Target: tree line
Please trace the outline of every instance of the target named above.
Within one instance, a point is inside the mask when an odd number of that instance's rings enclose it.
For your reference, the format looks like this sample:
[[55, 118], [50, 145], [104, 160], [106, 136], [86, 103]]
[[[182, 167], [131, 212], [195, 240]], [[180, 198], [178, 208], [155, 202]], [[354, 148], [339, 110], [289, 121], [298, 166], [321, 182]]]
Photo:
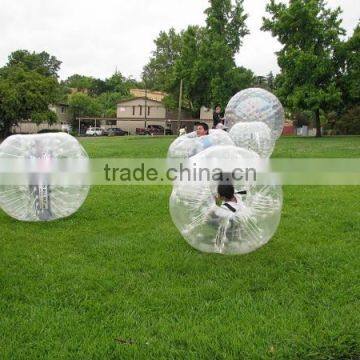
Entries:
[[130, 96], [130, 88], [141, 87], [142, 84], [131, 78], [127, 78], [117, 71], [110, 77], [104, 80], [77, 74], [71, 76], [63, 81], [59, 81], [58, 72], [62, 62], [45, 52], [37, 53], [26, 50], [19, 50], [10, 54], [7, 64], [0, 69], [0, 137], [5, 137], [10, 133], [11, 127], [20, 121], [30, 119], [36, 123], [47, 123], [51, 125], [58, 121], [55, 113], [49, 109], [49, 105], [63, 103], [69, 105], [73, 121], [80, 116], [116, 117], [116, 104], [121, 100]]
[[191, 25], [179, 33], [172, 29], [161, 32], [155, 40], [155, 49], [143, 70], [141, 82], [127, 77], [116, 71], [110, 78], [103, 80], [76, 74], [61, 82], [57, 75], [62, 62], [45, 52], [37, 53], [21, 50], [10, 54], [8, 62], [0, 71], [0, 132], [7, 135], [12, 125], [23, 119], [31, 119], [36, 122], [56, 122], [56, 115], [48, 110], [48, 105], [61, 102], [69, 104], [73, 116], [96, 116], [115, 117], [117, 101], [130, 96], [130, 89], [136, 87], [163, 91], [168, 94], [163, 101], [168, 108], [177, 108], [179, 93], [179, 83], [183, 80], [183, 104], [197, 117], [202, 105], [212, 107], [218, 104], [225, 106], [231, 96], [242, 89], [253, 86], [263, 87], [275, 93], [298, 125], [314, 123], [319, 137], [321, 126], [330, 131], [345, 133], [360, 133], [360, 63], [360, 27], [359, 22], [350, 37], [345, 38], [346, 32], [341, 26], [341, 8], [331, 9], [324, 0], [292, 0], [287, 4], [274, 0], [269, 0], [261, 30], [271, 33], [283, 46], [276, 56], [281, 72], [275, 76], [271, 72], [266, 76], [257, 76], [250, 70], [236, 65], [235, 56], [241, 48], [244, 37], [249, 34], [246, 22], [248, 16], [245, 12], [242, 0], [209, 0], [209, 7], [205, 10], [206, 22], [204, 27]]
[[331, 10], [325, 0], [293, 0], [286, 4], [274, 0], [270, 0], [266, 7], [266, 15], [263, 19], [262, 30], [271, 33], [283, 47], [276, 55], [281, 72], [275, 78], [271, 72], [267, 77], [255, 76], [250, 70], [236, 66], [235, 56], [240, 50], [244, 37], [249, 34], [242, 0], [209, 0], [210, 6], [205, 12], [207, 16], [205, 27], [189, 26], [186, 30], [176, 33], [174, 29], [161, 33], [155, 41], [156, 48], [149, 62], [144, 68], [143, 79], [149, 86], [169, 93], [167, 100], [169, 106], [176, 106], [180, 79], [184, 80], [184, 98], [196, 115], [202, 105], [212, 106], [219, 104], [224, 107], [231, 96], [241, 89], [252, 86], [266, 87], [277, 95], [298, 125], [314, 123], [319, 137], [321, 124], [325, 129], [345, 133], [360, 133], [360, 108], [359, 104], [360, 92], [360, 27], [358, 23], [351, 36], [345, 40], [346, 31], [341, 27], [341, 8]]

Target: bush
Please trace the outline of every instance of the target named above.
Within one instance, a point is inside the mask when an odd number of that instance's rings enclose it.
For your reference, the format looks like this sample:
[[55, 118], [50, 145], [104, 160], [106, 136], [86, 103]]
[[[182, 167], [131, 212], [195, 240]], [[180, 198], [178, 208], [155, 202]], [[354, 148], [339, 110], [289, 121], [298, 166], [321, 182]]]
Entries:
[[335, 131], [345, 135], [360, 135], [360, 105], [358, 105], [348, 109], [339, 119], [335, 121], [334, 125], [334, 129]]
[[297, 127], [308, 126], [311, 124], [312, 120], [312, 116], [311, 112], [303, 111], [298, 111], [293, 114], [294, 126]]
[[71, 130], [69, 134], [72, 136], [76, 137], [80, 135], [77, 130]]

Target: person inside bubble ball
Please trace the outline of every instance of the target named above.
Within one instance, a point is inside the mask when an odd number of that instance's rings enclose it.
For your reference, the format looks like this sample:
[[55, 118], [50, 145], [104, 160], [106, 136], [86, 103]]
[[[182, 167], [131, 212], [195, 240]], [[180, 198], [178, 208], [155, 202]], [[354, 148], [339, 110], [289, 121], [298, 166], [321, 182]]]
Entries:
[[219, 225], [224, 226], [226, 230], [224, 234], [226, 236], [227, 231], [232, 231], [233, 227], [233, 223], [232, 219], [237, 213], [243, 209], [243, 203], [240, 194], [246, 194], [246, 191], [236, 192], [233, 184], [229, 181], [221, 181], [218, 185], [217, 190], [217, 194], [215, 197], [215, 201], [214, 206], [211, 206], [207, 214], [206, 213], [207, 223], [211, 226], [218, 227]]
[[216, 203], [219, 204], [222, 209], [229, 211], [233, 213], [237, 212], [241, 207], [241, 204], [242, 200], [240, 196], [240, 193], [235, 193], [235, 191], [234, 186], [230, 183], [226, 184], [219, 184], [217, 190], [218, 193], [216, 197]]
[[200, 137], [204, 136], [209, 135], [209, 127], [206, 123], [202, 122], [196, 125], [196, 136], [199, 137]]

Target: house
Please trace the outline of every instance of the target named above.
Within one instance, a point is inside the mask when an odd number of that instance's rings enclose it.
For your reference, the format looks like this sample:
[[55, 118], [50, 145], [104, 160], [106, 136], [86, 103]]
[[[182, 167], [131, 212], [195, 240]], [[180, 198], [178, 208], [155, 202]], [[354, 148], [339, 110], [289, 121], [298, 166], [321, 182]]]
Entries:
[[49, 105], [49, 109], [54, 112], [55, 112], [58, 118], [58, 122], [62, 124], [67, 124], [71, 122], [71, 117], [69, 109], [69, 105], [64, 103], [58, 103], [60, 104], [53, 105]]
[[207, 123], [210, 129], [213, 127], [213, 112], [214, 110], [205, 106], [202, 106], [200, 109], [200, 121], [203, 122]]
[[63, 131], [69, 131], [69, 125], [71, 121], [71, 117], [69, 109], [69, 105], [62, 103], [53, 105], [49, 105], [49, 110], [53, 111], [57, 115], [58, 121], [52, 125], [46, 123], [37, 124], [31, 121], [32, 120], [18, 122], [18, 125], [12, 127], [12, 133], [17, 134], [15, 133], [30, 134], [36, 133], [42, 130], [47, 129]]
[[[178, 116], [178, 110], [168, 110], [161, 101], [151, 99], [147, 97], [137, 97], [135, 98], [127, 99], [120, 101], [117, 105], [117, 119], [116, 126], [133, 134], [136, 132], [136, 128], [143, 128], [149, 125], [160, 125], [164, 127], [170, 127], [171, 122], [177, 120]], [[181, 119], [191, 119], [191, 114], [187, 110], [182, 110], [181, 115]]]
[[214, 109], [203, 106], [202, 106], [200, 110], [200, 119], [201, 121], [206, 122], [210, 125], [211, 124], [212, 126], [213, 120], [213, 110]]
[[148, 98], [142, 97], [136, 97], [138, 98], [127, 99], [120, 101], [117, 105], [117, 119], [138, 120], [143, 120], [147, 119], [156, 120], [163, 120], [167, 118], [167, 111], [164, 105], [160, 101], [152, 100]]

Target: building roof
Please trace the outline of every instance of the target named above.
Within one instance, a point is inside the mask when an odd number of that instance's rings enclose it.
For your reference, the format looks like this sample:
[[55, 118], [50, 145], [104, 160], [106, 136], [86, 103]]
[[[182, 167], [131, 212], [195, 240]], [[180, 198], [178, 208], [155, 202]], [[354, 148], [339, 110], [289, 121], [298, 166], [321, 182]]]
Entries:
[[145, 97], [145, 92], [146, 94], [148, 99], [161, 102], [166, 95], [167, 97], [167, 93], [159, 91], [154, 91], [147, 89], [148, 90], [143, 89], [139, 89], [133, 88], [135, 89], [130, 89], [130, 94], [134, 96], [135, 97], [140, 98]]
[[161, 101], [159, 101], [152, 99], [148, 97], [147, 98], [145, 97], [131, 97], [118, 101], [118, 105], [123, 103], [126, 102], [137, 100], [142, 100], [146, 101], [144, 100], [155, 102], [163, 105]]

